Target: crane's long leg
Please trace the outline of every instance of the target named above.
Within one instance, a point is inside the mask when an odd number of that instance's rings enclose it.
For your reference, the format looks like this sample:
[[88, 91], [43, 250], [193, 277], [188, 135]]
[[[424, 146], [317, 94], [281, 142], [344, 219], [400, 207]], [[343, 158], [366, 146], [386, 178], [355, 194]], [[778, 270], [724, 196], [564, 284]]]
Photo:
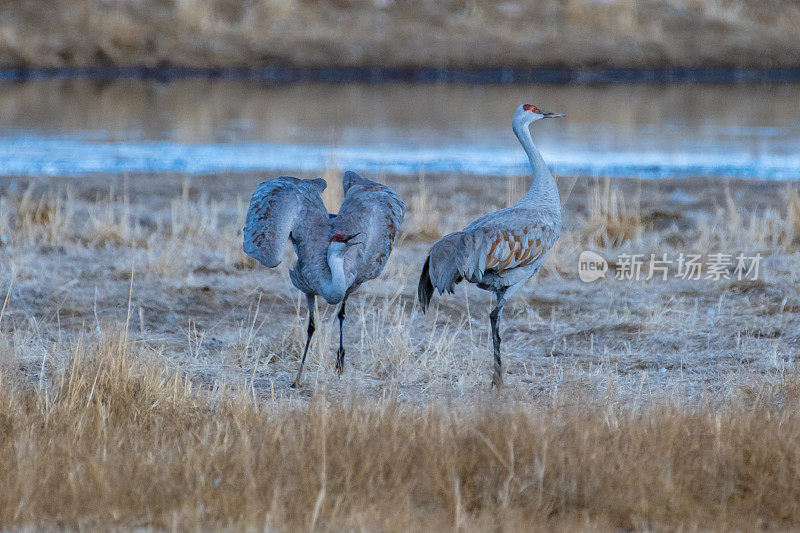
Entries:
[[496, 386], [500, 389], [503, 385], [502, 368], [502, 364], [500, 352], [500, 347], [501, 339], [499, 333], [499, 322], [502, 314], [502, 310], [506, 299], [506, 287], [496, 293], [497, 297], [497, 303], [495, 308], [491, 311], [490, 316], [492, 333], [494, 356], [494, 369], [492, 381], [492, 386]]
[[299, 370], [295, 380], [291, 386], [291, 388], [298, 388], [306, 357], [315, 328], [314, 314], [315, 302], [315, 295], [311, 294], [306, 294], [309, 319], [307, 333], [307, 339], [301, 361]]
[[345, 314], [346, 296], [342, 303], [338, 314], [339, 324], [339, 348], [337, 352], [337, 359], [335, 367], [336, 372], [340, 375], [343, 373], [345, 352], [343, 345], [343, 323], [345, 319]]

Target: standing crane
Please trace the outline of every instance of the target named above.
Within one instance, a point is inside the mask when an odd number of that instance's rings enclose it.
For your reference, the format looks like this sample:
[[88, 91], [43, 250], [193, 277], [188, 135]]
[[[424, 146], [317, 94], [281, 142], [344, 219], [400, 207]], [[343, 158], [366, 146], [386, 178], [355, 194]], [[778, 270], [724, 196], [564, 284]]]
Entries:
[[512, 128], [529, 159], [533, 174], [532, 184], [527, 194], [513, 206], [479, 217], [461, 231], [449, 234], [434, 243], [424, 264], [418, 286], [418, 299], [423, 312], [427, 309], [434, 291], [454, 293], [454, 286], [463, 280], [496, 294], [496, 305], [490, 314], [493, 344], [494, 366], [492, 386], [502, 387], [503, 382], [500, 349], [499, 323], [504, 305], [509, 297], [530, 278], [539, 271], [548, 253], [558, 239], [562, 226], [560, 199], [555, 181], [544, 160], [532, 141], [530, 125], [540, 119], [566, 116], [560, 113], [542, 112], [535, 105], [524, 104], [517, 109], [512, 120]]
[[256, 188], [251, 199], [243, 234], [243, 251], [267, 267], [272, 268], [280, 264], [287, 240], [293, 244], [298, 261], [290, 272], [291, 283], [306, 296], [309, 317], [306, 342], [297, 376], [291, 387], [296, 388], [299, 384], [305, 360], [315, 328], [314, 316], [315, 298], [320, 295], [331, 305], [342, 303], [338, 312], [339, 328], [339, 346], [335, 368], [339, 375], [343, 373], [345, 352], [342, 339], [346, 300], [361, 284], [378, 276], [385, 266], [405, 213], [405, 205], [401, 198], [390, 188], [348, 171], [343, 176], [344, 198], [338, 214], [329, 214], [320, 195], [328, 184], [322, 179], [303, 180], [292, 177], [280, 177], [264, 181]]

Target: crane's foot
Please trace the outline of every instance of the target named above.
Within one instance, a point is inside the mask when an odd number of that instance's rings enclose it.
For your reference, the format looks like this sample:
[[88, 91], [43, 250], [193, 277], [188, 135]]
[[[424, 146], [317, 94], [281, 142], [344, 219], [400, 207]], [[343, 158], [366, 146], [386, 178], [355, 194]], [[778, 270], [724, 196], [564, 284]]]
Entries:
[[301, 376], [302, 374], [302, 369], [297, 375], [295, 379], [291, 385], [290, 386], [291, 389], [295, 389], [299, 388]]
[[338, 375], [341, 376], [344, 370], [344, 360], [345, 352], [343, 348], [340, 348], [337, 352], [337, 359], [335, 365], [335, 370]]
[[493, 375], [492, 382], [490, 388], [497, 387], [498, 389], [499, 390], [503, 388], [503, 379], [501, 374], [497, 372], [496, 371]]

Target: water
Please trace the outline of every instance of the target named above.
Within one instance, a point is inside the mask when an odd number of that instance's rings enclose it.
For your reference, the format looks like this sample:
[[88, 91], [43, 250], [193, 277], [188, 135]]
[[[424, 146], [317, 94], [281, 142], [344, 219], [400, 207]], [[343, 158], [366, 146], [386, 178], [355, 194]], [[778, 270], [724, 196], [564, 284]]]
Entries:
[[527, 172], [527, 160], [510, 130], [509, 118], [520, 102], [534, 103], [543, 109], [568, 113], [567, 119], [541, 121], [534, 126], [534, 137], [554, 173], [649, 177], [703, 175], [739, 176], [766, 179], [800, 179], [800, 84], [771, 85], [707, 86], [689, 84], [580, 86], [524, 85], [303, 84], [277, 85], [243, 81], [182, 80], [163, 85], [155, 81], [123, 80], [103, 83], [86, 80], [44, 80], [0, 85], [0, 173], [8, 175], [81, 175], [96, 172], [180, 171], [193, 173], [254, 170], [273, 171], [296, 169], [311, 172], [333, 166], [371, 173], [390, 172], [451, 171], [490, 175], [511, 175]]

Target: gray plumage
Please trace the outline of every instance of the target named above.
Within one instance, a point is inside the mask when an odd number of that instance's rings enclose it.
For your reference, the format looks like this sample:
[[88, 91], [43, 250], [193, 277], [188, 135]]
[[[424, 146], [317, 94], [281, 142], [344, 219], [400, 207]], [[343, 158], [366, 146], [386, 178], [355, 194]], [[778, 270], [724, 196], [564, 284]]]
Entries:
[[279, 177], [263, 181], [252, 195], [244, 229], [243, 251], [268, 268], [278, 267], [282, 259], [284, 249], [293, 230], [297, 231], [310, 221], [315, 226], [321, 225], [323, 220], [329, 217], [321, 195], [328, 185], [323, 179], [304, 180], [291, 177]]
[[287, 242], [293, 243], [297, 257], [297, 263], [290, 273], [292, 284], [304, 293], [313, 293], [325, 297], [329, 304], [339, 303], [342, 298], [327, 298], [322, 282], [331, 276], [327, 255], [332, 236], [336, 234], [358, 234], [361, 244], [350, 248], [344, 256], [344, 271], [347, 282], [346, 297], [363, 283], [380, 275], [391, 251], [405, 213], [405, 205], [400, 197], [388, 187], [347, 171], [343, 179], [344, 198], [338, 215], [330, 216], [320, 196], [327, 186], [323, 179], [305, 180], [289, 177], [279, 177], [261, 182], [252, 196], [244, 230], [244, 252], [269, 268], [280, 264]]
[[461, 231], [446, 235], [434, 244], [429, 253], [428, 264], [428, 280], [419, 285], [427, 291], [419, 294], [419, 300], [425, 310], [428, 306], [432, 292], [427, 290], [428, 285], [442, 292], [453, 293], [456, 284], [464, 280], [494, 292], [527, 280], [540, 270], [549, 251], [557, 239], [561, 229], [560, 213], [543, 207], [530, 206], [524, 199], [515, 205], [475, 220]]
[[563, 115], [556, 113], [545, 113], [527, 104], [519, 107], [512, 120], [512, 127], [529, 158], [533, 172], [532, 186], [526, 195], [514, 205], [480, 217], [460, 231], [444, 236], [433, 245], [423, 266], [418, 285], [418, 301], [424, 313], [435, 291], [454, 293], [455, 285], [464, 280], [496, 294], [498, 303], [490, 315], [494, 348], [494, 366], [493, 385], [502, 386], [499, 322], [504, 304], [511, 294], [541, 269], [547, 255], [559, 236], [562, 226], [560, 201], [556, 184], [545, 163], [532, 141], [529, 126], [535, 120]]
[[[405, 213], [404, 201], [392, 190], [381, 184], [364, 178], [353, 172], [345, 172], [343, 179], [344, 198], [339, 213], [334, 215], [328, 213], [321, 196], [327, 184], [322, 179], [304, 180], [291, 177], [280, 177], [264, 181], [256, 189], [252, 196], [243, 233], [243, 251], [265, 266], [274, 267], [280, 264], [287, 242], [292, 242], [298, 259], [290, 273], [291, 282], [299, 290], [306, 294], [309, 305], [309, 342], [314, 329], [313, 320], [313, 303], [316, 295], [322, 296], [329, 304], [342, 303], [339, 315], [340, 323], [340, 352], [337, 361], [337, 370], [342, 372], [344, 353], [341, 341], [341, 330], [347, 297], [362, 284], [380, 275], [391, 252]], [[299, 381], [303, 362], [295, 384]]]

